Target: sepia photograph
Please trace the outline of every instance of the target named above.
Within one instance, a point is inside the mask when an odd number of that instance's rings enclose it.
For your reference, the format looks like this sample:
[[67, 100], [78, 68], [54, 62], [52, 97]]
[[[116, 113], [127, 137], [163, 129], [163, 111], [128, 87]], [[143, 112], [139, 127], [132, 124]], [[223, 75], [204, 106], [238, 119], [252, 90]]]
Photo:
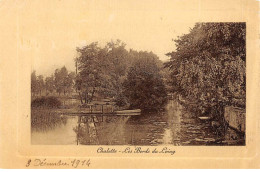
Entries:
[[0, 28], [1, 32], [0, 51], [0, 168], [51, 169], [138, 169], [193, 168], [200, 169], [223, 168], [260, 168], [260, 154], [259, 150], [260, 134], [260, 89], [260, 48], [259, 1], [251, 0], [107, 0], [0, 0]]
[[[41, 58], [50, 58], [41, 56], [35, 59], [31, 74], [31, 144], [40, 145], [146, 145], [153, 146], [162, 145], [185, 146], [244, 146], [246, 137], [246, 51], [246, 22], [217, 22], [171, 23], [166, 25], [160, 25], [154, 28], [145, 23], [133, 26], [137, 35], [132, 35], [124, 40], [116, 30], [126, 29], [125, 25], [121, 26], [110, 22], [111, 28], [103, 38], [102, 35], [106, 28], [101, 26], [95, 35], [90, 39], [86, 38], [64, 50], [52, 40], [49, 45], [53, 51], [48, 54], [55, 59], [41, 65]], [[109, 15], [109, 21], [118, 20], [116, 15]], [[161, 17], [155, 16], [158, 22], [165, 20]], [[161, 38], [159, 32], [168, 32]], [[46, 48], [39, 45], [39, 50]], [[130, 17], [126, 20], [136, 20]], [[161, 40], [158, 46], [156, 40]], [[62, 56], [66, 52], [66, 57]]]

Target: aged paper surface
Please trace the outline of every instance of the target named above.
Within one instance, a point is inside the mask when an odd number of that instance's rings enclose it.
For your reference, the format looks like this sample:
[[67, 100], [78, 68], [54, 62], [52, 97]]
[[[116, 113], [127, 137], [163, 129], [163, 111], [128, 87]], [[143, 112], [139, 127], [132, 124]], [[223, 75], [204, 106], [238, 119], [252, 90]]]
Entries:
[[[260, 168], [259, 143], [260, 139], [259, 96], [259, 2], [251, 0], [224, 0], [216, 1], [210, 0], [160, 1], [156, 0], [138, 1], [100, 0], [94, 1], [90, 0], [20, 1], [12, 1], [1, 0], [0, 4], [1, 52], [0, 95], [1, 101], [0, 168]], [[40, 114], [44, 108], [35, 108], [40, 101], [32, 103], [35, 99], [45, 101], [41, 99], [42, 95], [48, 95], [46, 84], [43, 90], [33, 91], [32, 71], [36, 71], [38, 84], [41, 79], [40, 75], [44, 76], [44, 82], [48, 83], [46, 77], [53, 75], [56, 79], [63, 66], [70, 72], [74, 72], [84, 83], [84, 65], [87, 60], [82, 60], [84, 55], [80, 56], [87, 44], [94, 51], [92, 42], [99, 42], [103, 48], [111, 40], [121, 39], [126, 45], [126, 54], [136, 54], [140, 56], [156, 54], [163, 63], [168, 60], [165, 54], [175, 51], [174, 42], [178, 37], [189, 33], [196, 23], [201, 27], [213, 26], [207, 22], [221, 23], [226, 22], [222, 27], [246, 26], [246, 59], [242, 58], [234, 64], [244, 66], [246, 61], [246, 71], [241, 71], [241, 77], [246, 74], [246, 113], [240, 113], [244, 120], [240, 117], [232, 127], [241, 134], [237, 136], [229, 133], [230, 138], [225, 140], [219, 123], [214, 116], [201, 115], [196, 119], [200, 124], [192, 123], [184, 117], [179, 119], [172, 107], [182, 107], [174, 102], [168, 106], [167, 117], [156, 118], [152, 116], [147, 118], [142, 116], [139, 111], [149, 103], [143, 105], [143, 101], [131, 106], [135, 109], [126, 112], [124, 108], [115, 110], [113, 105], [111, 113], [117, 117], [109, 117], [103, 114], [108, 112], [102, 108], [110, 106], [110, 102], [93, 104], [99, 97], [93, 97], [95, 89], [92, 85], [80, 85], [66, 89], [56, 87], [55, 93], [50, 93], [60, 98], [61, 95], [80, 95], [77, 101], [81, 102], [80, 108], [72, 109], [63, 101], [61, 106], [65, 107], [54, 112], [59, 114], [59, 119], [54, 117], [34, 120], [34, 115]], [[121, 44], [112, 41], [108, 48], [101, 49], [97, 48], [98, 53], [111, 52], [117, 46]], [[82, 97], [83, 92], [92, 97], [90, 102]], [[102, 116], [99, 111], [91, 108], [98, 104], [102, 110]], [[100, 74], [106, 80], [111, 71]], [[71, 117], [67, 118], [66, 114], [81, 114]], [[153, 99], [159, 104], [160, 96]], [[231, 127], [232, 116], [228, 122]], [[151, 64], [146, 61], [139, 64]], [[82, 114], [92, 114], [87, 117]], [[188, 130], [183, 133], [183, 127]], [[185, 119], [189, 122], [180, 122]], [[76, 65], [74, 60], [77, 56]], [[236, 77], [234, 82], [239, 81]], [[146, 87], [152, 86], [148, 83]], [[209, 132], [215, 128], [214, 132]]]

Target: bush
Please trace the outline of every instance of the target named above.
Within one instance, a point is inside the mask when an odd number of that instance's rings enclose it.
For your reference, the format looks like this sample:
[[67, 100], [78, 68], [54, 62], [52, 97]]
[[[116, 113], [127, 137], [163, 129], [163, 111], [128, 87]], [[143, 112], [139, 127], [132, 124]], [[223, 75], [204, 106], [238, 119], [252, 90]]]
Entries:
[[115, 101], [117, 106], [121, 107], [125, 107], [129, 105], [127, 104], [129, 104], [127, 98], [122, 94], [118, 94], [120, 95], [116, 96]]
[[60, 100], [58, 98], [54, 97], [40, 97], [42, 98], [37, 98], [32, 101], [31, 103], [31, 107], [36, 108], [44, 107], [45, 108], [60, 108], [62, 104]]
[[167, 96], [166, 89], [164, 85], [162, 77], [160, 74], [160, 70], [156, 62], [154, 55], [148, 53], [144, 53], [133, 65], [128, 72], [127, 77], [124, 83], [124, 94], [128, 99], [130, 103], [130, 109], [134, 109], [137, 108], [143, 110], [151, 111], [155, 110], [159, 110], [163, 108], [167, 100]]

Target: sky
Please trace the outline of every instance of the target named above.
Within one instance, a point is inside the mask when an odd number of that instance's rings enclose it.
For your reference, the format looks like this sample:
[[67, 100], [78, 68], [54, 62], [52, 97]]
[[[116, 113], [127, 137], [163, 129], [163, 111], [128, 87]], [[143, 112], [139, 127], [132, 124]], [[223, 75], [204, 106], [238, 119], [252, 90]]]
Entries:
[[80, 47], [93, 42], [98, 42], [102, 45], [109, 41], [119, 39], [126, 43], [126, 48], [130, 49], [146, 51], [151, 51], [158, 55], [160, 59], [164, 61], [169, 58], [164, 54], [175, 50], [175, 45], [172, 39], [177, 39], [177, 37], [189, 32], [189, 29], [193, 27], [196, 19], [191, 19], [199, 15], [198, 10], [199, 6], [190, 5], [184, 1], [177, 0], [173, 1], [144, 0], [142, 1], [124, 1], [112, 0], [108, 1], [96, 0], [84, 0], [66, 1], [60, 0], [46, 1], [38, 1], [33, 1], [21, 3], [18, 10], [19, 15], [17, 20], [19, 39], [19, 46], [23, 55], [31, 58], [32, 70], [36, 70], [36, 74], [50, 75], [56, 69], [65, 65], [69, 71], [75, 71], [74, 59], [77, 55], [76, 51], [76, 47]]

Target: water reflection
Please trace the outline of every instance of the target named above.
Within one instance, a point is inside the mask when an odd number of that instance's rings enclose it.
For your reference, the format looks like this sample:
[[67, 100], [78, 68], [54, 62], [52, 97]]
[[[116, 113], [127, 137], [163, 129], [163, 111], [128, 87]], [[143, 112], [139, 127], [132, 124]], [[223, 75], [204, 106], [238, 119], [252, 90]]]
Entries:
[[[217, 142], [219, 139], [210, 127], [210, 122], [201, 121], [189, 112], [185, 111], [181, 105], [174, 101], [169, 101], [164, 111], [159, 113], [144, 113], [139, 116], [105, 116], [71, 117], [66, 118], [67, 122], [60, 125], [56, 125], [55, 128], [48, 131], [36, 131], [32, 132], [32, 143], [39, 144], [70, 144], [93, 145], [169, 145], [181, 146], [188, 145], [220, 145], [229, 144], [229, 142]], [[235, 141], [234, 144], [238, 144]]]
[[73, 130], [74, 126], [77, 125], [78, 119], [77, 121], [77, 117], [63, 117], [63, 119], [66, 119], [66, 123], [59, 123], [59, 125], [55, 125], [55, 126], [48, 130], [33, 129], [31, 135], [31, 143], [37, 145], [75, 145], [76, 143], [76, 134]]
[[62, 125], [60, 124], [66, 125], [67, 119], [65, 116], [60, 115], [53, 113], [52, 112], [50, 109], [32, 109], [31, 112], [31, 127], [32, 131], [47, 132], [47, 131], [55, 129], [57, 126]]

